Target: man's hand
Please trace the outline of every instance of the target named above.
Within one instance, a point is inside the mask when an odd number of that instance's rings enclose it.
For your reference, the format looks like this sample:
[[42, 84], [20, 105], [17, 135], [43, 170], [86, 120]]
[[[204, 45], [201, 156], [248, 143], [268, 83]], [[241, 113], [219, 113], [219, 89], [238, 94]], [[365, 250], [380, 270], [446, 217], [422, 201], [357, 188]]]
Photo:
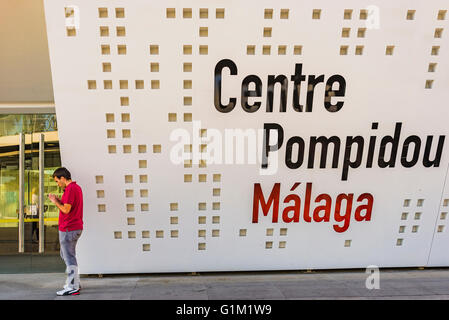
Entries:
[[48, 196], [51, 202], [55, 203], [55, 204], [60, 202], [59, 198], [57, 197], [56, 196], [56, 195], [50, 193]]

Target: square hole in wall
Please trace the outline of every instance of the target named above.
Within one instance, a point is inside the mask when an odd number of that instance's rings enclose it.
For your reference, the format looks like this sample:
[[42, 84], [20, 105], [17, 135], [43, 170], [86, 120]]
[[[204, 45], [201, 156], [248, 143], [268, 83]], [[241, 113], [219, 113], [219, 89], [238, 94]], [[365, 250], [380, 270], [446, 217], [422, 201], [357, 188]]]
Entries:
[[432, 46], [431, 53], [431, 55], [438, 55], [439, 53], [440, 46]]
[[239, 236], [241, 236], [242, 237], [247, 235], [247, 229], [240, 229], [239, 232]]
[[198, 203], [198, 210], [202, 211], [206, 210], [206, 203], [204, 202], [200, 202], [202, 203]]
[[216, 11], [216, 18], [219, 19], [224, 19], [225, 15], [225, 9], [223, 8], [217, 8]]
[[190, 159], [185, 159], [184, 162], [184, 168], [192, 168], [192, 160]]
[[125, 9], [123, 8], [115, 8], [116, 16], [116, 18], [124, 18], [125, 16]]
[[264, 12], [264, 19], [272, 19], [273, 17], [273, 9], [265, 9]]
[[115, 231], [114, 234], [114, 238], [117, 239], [122, 239], [122, 232], [120, 231]]
[[445, 207], [449, 206], [449, 199], [444, 199], [443, 202], [443, 207]]
[[126, 204], [126, 211], [129, 212], [134, 212], [135, 210], [135, 205], [133, 204]]
[[206, 216], [199, 216], [198, 219], [198, 224], [206, 224]]
[[431, 89], [433, 85], [434, 80], [426, 80], [425, 87], [425, 89]]
[[116, 146], [114, 145], [108, 145], [108, 153], [113, 154], [114, 154], [118, 151], [116, 151]]
[[76, 36], [76, 28], [74, 27], [66, 27], [66, 34], [68, 37], [72, 37]]
[[263, 37], [272, 37], [272, 28], [270, 27], [264, 27], [263, 32]]
[[123, 147], [123, 153], [131, 153], [131, 145], [127, 144], [126, 143]]
[[268, 249], [272, 249], [273, 245], [273, 242], [271, 241], [267, 241], [266, 244], [265, 248]]
[[313, 9], [312, 15], [312, 19], [320, 19], [321, 15], [321, 9]]
[[192, 97], [190, 96], [184, 96], [183, 99], [183, 105], [186, 106], [191, 106], [192, 104]]
[[159, 45], [153, 45], [155, 44], [149, 46], [150, 50], [150, 55], [158, 55], [159, 53]]
[[199, 11], [199, 15], [200, 19], [207, 19], [208, 17], [208, 8], [200, 8]]
[[109, 90], [112, 89], [112, 80], [105, 80], [103, 81], [104, 87], [105, 90]]
[[410, 205], [410, 199], [405, 199], [403, 203], [403, 207], [409, 207]]
[[147, 183], [148, 181], [148, 176], [146, 175], [139, 175], [139, 182], [142, 183]]
[[114, 114], [111, 113], [107, 113], [106, 116], [106, 122], [111, 123], [115, 121], [114, 118]]
[[206, 250], [206, 243], [198, 243], [198, 250]]
[[140, 192], [140, 197], [144, 198], [148, 197], [148, 189], [141, 189]]
[[420, 220], [422, 213], [423, 212], [416, 212], [414, 216], [414, 220]]
[[447, 212], [441, 212], [440, 218], [441, 220], [445, 220], [447, 216]]
[[192, 63], [188, 62], [184, 63], [183, 64], [183, 72], [192, 72]]
[[444, 231], [444, 227], [446, 226], [443, 225], [439, 225], [437, 228], [437, 232], [439, 232], [439, 233]]
[[147, 160], [140, 160], [138, 161], [139, 165], [139, 168], [147, 168]]
[[132, 198], [134, 195], [134, 191], [131, 189], [126, 189], [125, 192], [125, 196], [128, 198]]
[[107, 138], [115, 138], [115, 130], [113, 129], [108, 129], [107, 132]]
[[220, 188], [213, 188], [213, 196], [220, 196], [221, 190]]
[[150, 244], [142, 244], [142, 250], [145, 251], [150, 251]]
[[158, 80], [151, 80], [151, 89], [160, 89], [160, 81]]
[[446, 16], [447, 10], [440, 10], [438, 11], [437, 20], [445, 20], [446, 18]]
[[157, 144], [154, 144], [153, 147], [153, 153], [161, 153], [161, 145]]
[[192, 182], [192, 174], [185, 174], [184, 177], [184, 182]]
[[170, 224], [178, 224], [178, 217], [172, 216], [174, 217], [170, 217]]
[[164, 236], [164, 231], [162, 230], [156, 230], [156, 238], [163, 238]]
[[406, 19], [409, 20], [414, 20], [416, 10], [408, 10], [406, 15]]
[[138, 145], [138, 152], [141, 153], [146, 153], [147, 149], [147, 146], [145, 145]]
[[159, 72], [159, 63], [152, 62], [154, 63], [150, 63], [150, 71], [153, 72]]
[[213, 174], [213, 182], [220, 182], [221, 180], [221, 174]]
[[97, 196], [97, 198], [103, 198], [105, 197], [105, 193], [104, 190], [96, 190]]
[[397, 239], [396, 245], [398, 246], [402, 246], [403, 243], [403, 239], [399, 238], [400, 239]]
[[179, 231], [177, 230], [171, 230], [170, 232], [171, 238], [178, 238], [179, 236]]
[[347, 20], [352, 19], [352, 14], [353, 10], [351, 9], [345, 9], [344, 12], [344, 19]]
[[116, 29], [116, 34], [118, 37], [122, 37], [126, 36], [126, 30], [124, 26], [117, 26]]
[[192, 80], [183, 80], [183, 89], [192, 89]]
[[434, 38], [442, 38], [443, 28], [436, 28], [434, 34]]
[[270, 55], [271, 53], [271, 46], [269, 45], [264, 45], [263, 48], [262, 52], [264, 56], [265, 55]]
[[279, 244], [279, 248], [282, 248], [280, 249], [285, 248], [286, 248], [286, 241], [280, 241]]
[[351, 245], [352, 240], [345, 240], [344, 247], [350, 247]]
[[126, 55], [127, 51], [126, 45], [118, 45], [117, 47], [117, 51], [119, 55]]
[[417, 207], [422, 207], [424, 202], [424, 199], [418, 199], [417, 202]]
[[125, 180], [125, 183], [133, 183], [133, 175], [126, 175], [124, 176]]
[[199, 163], [198, 167], [201, 168], [205, 168], [207, 167], [207, 163], [206, 160], [201, 159], [200, 161], [199, 159]]
[[192, 18], [192, 9], [190, 8], [183, 8], [183, 18]]
[[107, 18], [108, 16], [108, 9], [103, 7], [102, 8], [98, 8], [99, 16], [99, 18]]
[[124, 122], [130, 122], [130, 114], [128, 113], [122, 113], [121, 116], [121, 121]]
[[350, 35], [350, 28], [342, 28], [342, 30], [341, 37], [348, 38]]
[[435, 72], [437, 64], [438, 63], [429, 63], [428, 70], [428, 72]]
[[199, 177], [198, 181], [201, 182], [206, 182], [207, 180], [207, 175], [205, 174], [199, 174], [198, 179]]
[[101, 51], [102, 55], [110, 55], [110, 45], [101, 45]]
[[278, 55], [285, 55], [287, 50], [287, 46], [283, 45], [279, 45], [278, 48]]
[[199, 48], [199, 54], [202, 55], [207, 55], [208, 53], [208, 46], [206, 45], [200, 45]]
[[368, 15], [368, 11], [365, 9], [361, 9], [360, 12], [359, 19], [362, 20], [366, 20]]
[[255, 45], [247, 45], [247, 55], [255, 55]]
[[141, 203], [141, 209], [140, 207], [141, 212], [145, 212], [149, 211], [149, 204], [147, 203]]
[[206, 236], [206, 230], [202, 229], [200, 230], [198, 230], [198, 237], [201, 238], [205, 238]]
[[302, 46], [300, 45], [295, 45], [294, 47], [293, 54], [296, 55], [301, 55], [302, 53]]
[[169, 18], [175, 18], [176, 16], [175, 8], [167, 8], [166, 11], [166, 17]]
[[120, 97], [120, 105], [123, 106], [129, 106], [129, 97]]
[[199, 36], [202, 37], [208, 37], [208, 27], [200, 27], [199, 30]]
[[280, 235], [282, 236], [286, 236], [287, 234], [287, 228], [281, 228], [280, 231]]
[[403, 212], [401, 216], [401, 220], [406, 220], [408, 217], [408, 213], [407, 212]]
[[109, 35], [109, 27], [107, 26], [100, 26], [100, 36], [103, 37], [108, 37]]
[[220, 231], [219, 229], [216, 229], [212, 230], [212, 237], [219, 237]]
[[127, 220], [127, 224], [130, 225], [135, 225], [135, 218], [133, 217], [128, 217]]
[[88, 89], [93, 90], [97, 88], [96, 85], [96, 80], [88, 80]]
[[362, 55], [363, 53], [364, 46], [362, 45], [358, 45], [360, 46], [356, 46], [355, 53], [355, 55]]
[[406, 226], [400, 226], [399, 229], [399, 233], [404, 233], [406, 228]]
[[348, 46], [344, 45], [342, 46], [340, 46], [340, 55], [347, 55], [348, 51]]
[[220, 222], [220, 216], [213, 216], [212, 219], [212, 223], [215, 224], [219, 224]]
[[280, 12], [280, 19], [288, 19], [289, 17], [289, 9], [281, 9]]
[[135, 80], [135, 88], [138, 89], [144, 89], [144, 80]]
[[136, 231], [128, 231], [128, 238], [132, 238], [130, 239], [136, 238]]
[[269, 228], [267, 229], [266, 230], [266, 236], [273, 236], [274, 232], [274, 229], [273, 228]]
[[177, 114], [175, 113], [169, 113], [168, 116], [168, 121], [171, 122], [176, 122], [177, 120]]
[[419, 226], [418, 225], [414, 225], [413, 227], [412, 225], [412, 233], [417, 233], [419, 228]]
[[186, 55], [191, 55], [192, 53], [192, 45], [183, 45], [183, 54]]
[[395, 46], [386, 46], [386, 50], [385, 54], [388, 55], [393, 55], [394, 49]]
[[104, 179], [102, 175], [97, 175], [96, 177], [95, 175], [95, 180], [97, 184], [102, 184], [104, 183]]
[[213, 210], [220, 210], [220, 202], [213, 202]]
[[150, 238], [150, 231], [145, 230], [141, 232], [142, 238]]
[[104, 204], [98, 204], [98, 212], [106, 212], [106, 205]]
[[170, 203], [170, 211], [177, 211], [178, 209], [178, 203]]
[[128, 89], [128, 80], [119, 80], [119, 83], [120, 89]]
[[366, 33], [366, 28], [359, 28], [357, 32], [357, 37], [360, 38], [364, 38]]

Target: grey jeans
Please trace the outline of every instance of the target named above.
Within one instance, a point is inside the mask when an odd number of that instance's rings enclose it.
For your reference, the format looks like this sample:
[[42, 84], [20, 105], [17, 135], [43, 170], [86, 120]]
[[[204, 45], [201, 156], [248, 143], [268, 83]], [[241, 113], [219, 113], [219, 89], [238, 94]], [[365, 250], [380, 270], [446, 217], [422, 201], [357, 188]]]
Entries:
[[59, 231], [60, 250], [60, 254], [65, 263], [67, 267], [72, 266], [77, 266], [76, 253], [76, 246], [77, 242], [81, 235], [82, 230], [75, 230], [73, 231]]

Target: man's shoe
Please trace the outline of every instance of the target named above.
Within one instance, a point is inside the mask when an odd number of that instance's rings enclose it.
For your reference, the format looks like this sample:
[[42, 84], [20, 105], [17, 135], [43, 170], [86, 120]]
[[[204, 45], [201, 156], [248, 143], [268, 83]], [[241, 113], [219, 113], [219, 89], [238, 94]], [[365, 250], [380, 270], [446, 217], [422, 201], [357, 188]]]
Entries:
[[64, 287], [64, 289], [55, 293], [59, 296], [74, 295], [78, 295], [80, 294], [79, 289], [75, 289], [70, 287]]

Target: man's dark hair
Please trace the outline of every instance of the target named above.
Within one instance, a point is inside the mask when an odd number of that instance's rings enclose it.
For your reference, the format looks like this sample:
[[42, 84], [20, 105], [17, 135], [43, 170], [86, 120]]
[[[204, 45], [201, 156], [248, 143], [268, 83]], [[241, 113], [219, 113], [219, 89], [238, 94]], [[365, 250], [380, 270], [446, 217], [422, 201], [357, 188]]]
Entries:
[[53, 174], [52, 176], [53, 178], [56, 177], [59, 179], [62, 177], [63, 177], [67, 180], [71, 180], [71, 175], [69, 171], [64, 167], [59, 167], [61, 168], [56, 169]]

